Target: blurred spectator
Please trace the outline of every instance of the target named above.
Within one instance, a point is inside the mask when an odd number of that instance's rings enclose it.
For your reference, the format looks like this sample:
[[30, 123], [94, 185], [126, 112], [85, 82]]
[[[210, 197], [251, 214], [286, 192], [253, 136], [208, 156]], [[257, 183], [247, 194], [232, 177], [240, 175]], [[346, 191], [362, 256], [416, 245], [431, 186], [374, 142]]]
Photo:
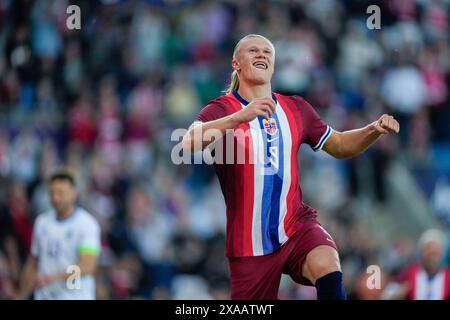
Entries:
[[18, 242], [19, 253], [22, 261], [30, 251], [32, 235], [32, 224], [29, 213], [29, 204], [26, 192], [25, 186], [18, 182], [14, 182], [11, 186], [7, 201], [7, 205], [9, 209], [12, 220], [12, 227], [13, 233]]
[[419, 261], [403, 270], [399, 276], [388, 285], [383, 294], [384, 299], [430, 300], [450, 300], [450, 271], [449, 267], [443, 264], [443, 260], [446, 247], [446, 238], [443, 232], [439, 230], [431, 229], [425, 232], [421, 237], [418, 244], [419, 255]]
[[97, 134], [97, 130], [93, 107], [89, 96], [86, 91], [75, 104], [74, 104], [69, 112], [68, 124], [69, 128], [69, 142], [82, 149], [78, 152], [81, 152], [92, 147], [95, 141]]

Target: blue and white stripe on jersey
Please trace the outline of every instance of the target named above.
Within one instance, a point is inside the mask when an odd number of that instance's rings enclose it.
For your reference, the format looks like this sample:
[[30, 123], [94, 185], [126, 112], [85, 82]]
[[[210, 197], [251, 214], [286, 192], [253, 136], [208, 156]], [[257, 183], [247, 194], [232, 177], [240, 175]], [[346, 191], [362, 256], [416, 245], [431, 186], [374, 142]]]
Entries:
[[283, 155], [283, 136], [280, 130], [280, 124], [276, 112], [272, 117], [274, 118], [277, 126], [277, 132], [274, 134], [265, 133], [263, 122], [263, 117], [258, 117], [259, 122], [264, 142], [265, 157], [264, 160], [264, 181], [262, 197], [261, 214], [261, 227], [264, 255], [276, 250], [280, 245], [278, 232], [281, 195], [281, 191], [283, 183], [284, 170]]
[[[263, 117], [258, 117], [249, 123], [251, 131], [253, 145], [254, 173], [254, 199], [252, 225], [252, 234], [253, 254], [256, 256], [268, 254], [274, 251], [288, 240], [285, 229], [284, 222], [287, 212], [287, 196], [291, 183], [291, 168], [292, 138], [287, 116], [284, 111], [283, 108], [273, 95], [277, 105], [276, 112], [272, 117], [275, 121], [277, 128], [277, 132], [271, 135], [265, 131], [263, 123]], [[248, 103], [237, 94], [235, 94], [244, 108]]]

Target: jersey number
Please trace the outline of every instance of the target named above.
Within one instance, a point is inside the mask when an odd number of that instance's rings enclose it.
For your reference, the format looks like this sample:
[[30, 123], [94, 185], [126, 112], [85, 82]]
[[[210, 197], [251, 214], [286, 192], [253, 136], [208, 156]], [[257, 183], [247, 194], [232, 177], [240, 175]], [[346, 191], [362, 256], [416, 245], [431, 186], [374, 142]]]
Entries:
[[60, 253], [60, 242], [56, 240], [49, 239], [48, 242], [47, 249], [47, 255], [53, 258], [57, 257]]
[[278, 171], [279, 165], [279, 159], [278, 154], [279, 150], [278, 146], [270, 146], [269, 149], [269, 157], [270, 167], [276, 172]]

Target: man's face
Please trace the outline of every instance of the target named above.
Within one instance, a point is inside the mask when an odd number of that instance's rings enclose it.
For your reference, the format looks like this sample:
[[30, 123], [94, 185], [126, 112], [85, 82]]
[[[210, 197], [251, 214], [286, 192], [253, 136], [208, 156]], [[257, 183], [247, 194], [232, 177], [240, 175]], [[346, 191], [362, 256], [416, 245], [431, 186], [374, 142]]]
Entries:
[[426, 243], [422, 249], [421, 254], [423, 263], [426, 268], [430, 268], [433, 269], [439, 267], [439, 265], [443, 256], [443, 252], [441, 244], [435, 241], [431, 241], [427, 243]]
[[270, 82], [274, 71], [274, 50], [270, 42], [263, 38], [256, 37], [244, 40], [239, 46], [237, 50], [235, 59], [232, 62], [233, 69], [238, 72], [240, 80], [256, 85], [262, 85]]
[[61, 212], [66, 213], [74, 205], [76, 200], [77, 194], [75, 187], [68, 181], [64, 180], [56, 180], [51, 182], [49, 186], [50, 197], [52, 205], [59, 214]]

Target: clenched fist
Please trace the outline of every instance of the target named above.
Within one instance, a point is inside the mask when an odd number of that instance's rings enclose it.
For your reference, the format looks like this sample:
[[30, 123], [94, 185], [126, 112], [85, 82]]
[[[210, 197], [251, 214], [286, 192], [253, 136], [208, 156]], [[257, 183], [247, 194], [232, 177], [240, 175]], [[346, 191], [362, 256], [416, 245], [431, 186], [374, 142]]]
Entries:
[[400, 129], [399, 123], [395, 120], [393, 116], [385, 114], [384, 114], [375, 122], [374, 123], [374, 128], [380, 133], [385, 134], [394, 133], [398, 133]]

